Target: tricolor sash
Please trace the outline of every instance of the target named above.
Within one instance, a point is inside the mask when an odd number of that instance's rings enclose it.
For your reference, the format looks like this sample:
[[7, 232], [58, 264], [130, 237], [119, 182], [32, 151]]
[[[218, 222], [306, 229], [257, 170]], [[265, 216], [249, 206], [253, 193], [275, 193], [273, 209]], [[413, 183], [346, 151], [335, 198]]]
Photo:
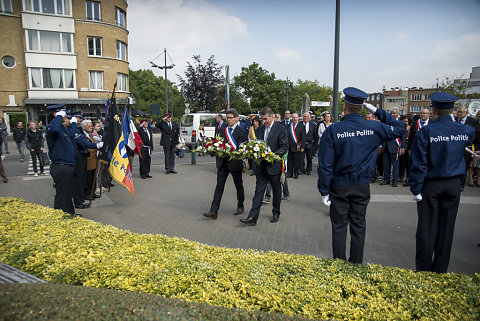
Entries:
[[295, 141], [296, 145], [298, 145], [298, 139], [296, 134], [295, 131], [293, 122], [291, 122], [290, 128], [290, 132], [293, 140]]
[[419, 119], [417, 121], [417, 129], [419, 130], [424, 126], [422, 121]]
[[237, 148], [237, 144], [233, 137], [232, 132], [229, 126], [226, 126], [225, 128], [225, 132], [227, 139], [227, 140], [231, 147], [234, 152]]

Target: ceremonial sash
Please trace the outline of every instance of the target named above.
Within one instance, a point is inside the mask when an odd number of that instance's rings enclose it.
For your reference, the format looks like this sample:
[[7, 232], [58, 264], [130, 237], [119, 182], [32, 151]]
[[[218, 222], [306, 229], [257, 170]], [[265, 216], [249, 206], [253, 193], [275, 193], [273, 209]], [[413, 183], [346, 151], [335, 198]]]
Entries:
[[417, 129], [419, 130], [424, 126], [422, 121], [419, 119], [417, 121]]
[[229, 126], [226, 126], [225, 128], [225, 132], [228, 142], [233, 150], [235, 151], [237, 149], [237, 145], [234, 139], [231, 131]]
[[298, 145], [298, 139], [296, 134], [295, 131], [293, 122], [292, 121], [290, 128], [291, 135], [296, 144]]

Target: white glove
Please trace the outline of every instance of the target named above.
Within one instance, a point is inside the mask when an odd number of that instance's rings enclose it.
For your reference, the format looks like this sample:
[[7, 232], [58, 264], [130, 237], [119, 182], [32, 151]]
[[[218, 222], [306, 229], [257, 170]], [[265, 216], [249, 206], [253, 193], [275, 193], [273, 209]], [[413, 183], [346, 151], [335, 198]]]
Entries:
[[377, 108], [372, 105], [368, 103], [364, 103], [364, 105], [368, 111], [372, 112], [374, 114], [376, 112]]
[[78, 121], [76, 117], [72, 117], [70, 121], [72, 123], [77, 123]]
[[98, 143], [97, 144], [97, 149], [101, 149], [103, 147], [104, 143], [105, 142], [100, 142]]
[[65, 110], [60, 110], [62, 111], [58, 111], [56, 114], [56, 116], [60, 116], [65, 117], [66, 115], [66, 114]]
[[417, 194], [419, 195], [415, 195], [412, 197], [413, 201], [418, 202], [422, 201], [422, 199], [423, 199], [421, 194]]
[[322, 203], [327, 206], [329, 207], [331, 204], [331, 202], [329, 198], [329, 195], [325, 195], [327, 196], [322, 196]]

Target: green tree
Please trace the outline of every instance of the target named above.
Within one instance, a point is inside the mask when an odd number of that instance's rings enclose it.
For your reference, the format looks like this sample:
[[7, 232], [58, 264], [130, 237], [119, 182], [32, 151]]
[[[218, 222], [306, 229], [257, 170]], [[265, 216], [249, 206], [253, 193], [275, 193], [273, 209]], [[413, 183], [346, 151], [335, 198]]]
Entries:
[[269, 73], [267, 70], [260, 67], [258, 63], [254, 62], [247, 67], [242, 67], [240, 74], [234, 77], [234, 86], [242, 91], [243, 95], [248, 99], [250, 99], [250, 109], [256, 111], [264, 107], [271, 107], [276, 112], [280, 112], [285, 110], [286, 101], [285, 82], [282, 80], [276, 79], [275, 73]]
[[187, 68], [185, 72], [185, 79], [178, 75], [177, 76], [179, 80], [183, 95], [188, 102], [192, 104], [193, 109], [199, 109], [203, 110], [210, 109], [215, 110], [214, 102], [217, 98], [218, 92], [217, 87], [224, 81], [224, 77], [221, 74], [222, 67], [218, 64], [215, 61], [214, 55], [211, 55], [205, 64], [202, 64], [200, 55], [193, 55], [194, 65], [187, 61]]
[[[299, 111], [302, 106], [302, 98], [306, 92], [309, 96], [311, 101], [321, 101], [326, 102], [330, 100], [334, 91], [331, 87], [324, 85], [320, 85], [317, 80], [313, 81], [299, 79], [291, 91], [291, 97], [289, 94], [289, 108], [292, 110]], [[322, 107], [312, 107], [311, 109], [315, 114], [320, 113], [325, 110], [325, 108], [319, 109]]]
[[452, 94], [460, 98], [467, 98], [466, 92], [467, 86], [467, 81], [464, 79], [462, 79], [463, 75], [459, 76], [461, 77], [454, 77], [444, 76], [444, 79], [439, 82], [437, 78], [437, 84], [438, 90]]

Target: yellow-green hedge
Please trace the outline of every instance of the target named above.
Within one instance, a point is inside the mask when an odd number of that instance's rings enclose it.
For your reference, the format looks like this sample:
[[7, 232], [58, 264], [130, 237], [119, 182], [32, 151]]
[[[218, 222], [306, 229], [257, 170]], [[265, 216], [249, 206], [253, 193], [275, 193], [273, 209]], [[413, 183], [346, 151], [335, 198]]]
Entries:
[[428, 320], [480, 320], [480, 279], [478, 274], [474, 276], [452, 274], [416, 273], [410, 270], [374, 265], [363, 266], [353, 265], [339, 260], [319, 259], [312, 256], [223, 248], [205, 245], [183, 239], [154, 235], [137, 234], [81, 218], [69, 219], [59, 210], [27, 203], [19, 199], [0, 198], [0, 261], [12, 265], [47, 281], [131, 291], [140, 291], [222, 306], [271, 311], [314, 318], [356, 320], [388, 319], [405, 320], [417, 319]]

